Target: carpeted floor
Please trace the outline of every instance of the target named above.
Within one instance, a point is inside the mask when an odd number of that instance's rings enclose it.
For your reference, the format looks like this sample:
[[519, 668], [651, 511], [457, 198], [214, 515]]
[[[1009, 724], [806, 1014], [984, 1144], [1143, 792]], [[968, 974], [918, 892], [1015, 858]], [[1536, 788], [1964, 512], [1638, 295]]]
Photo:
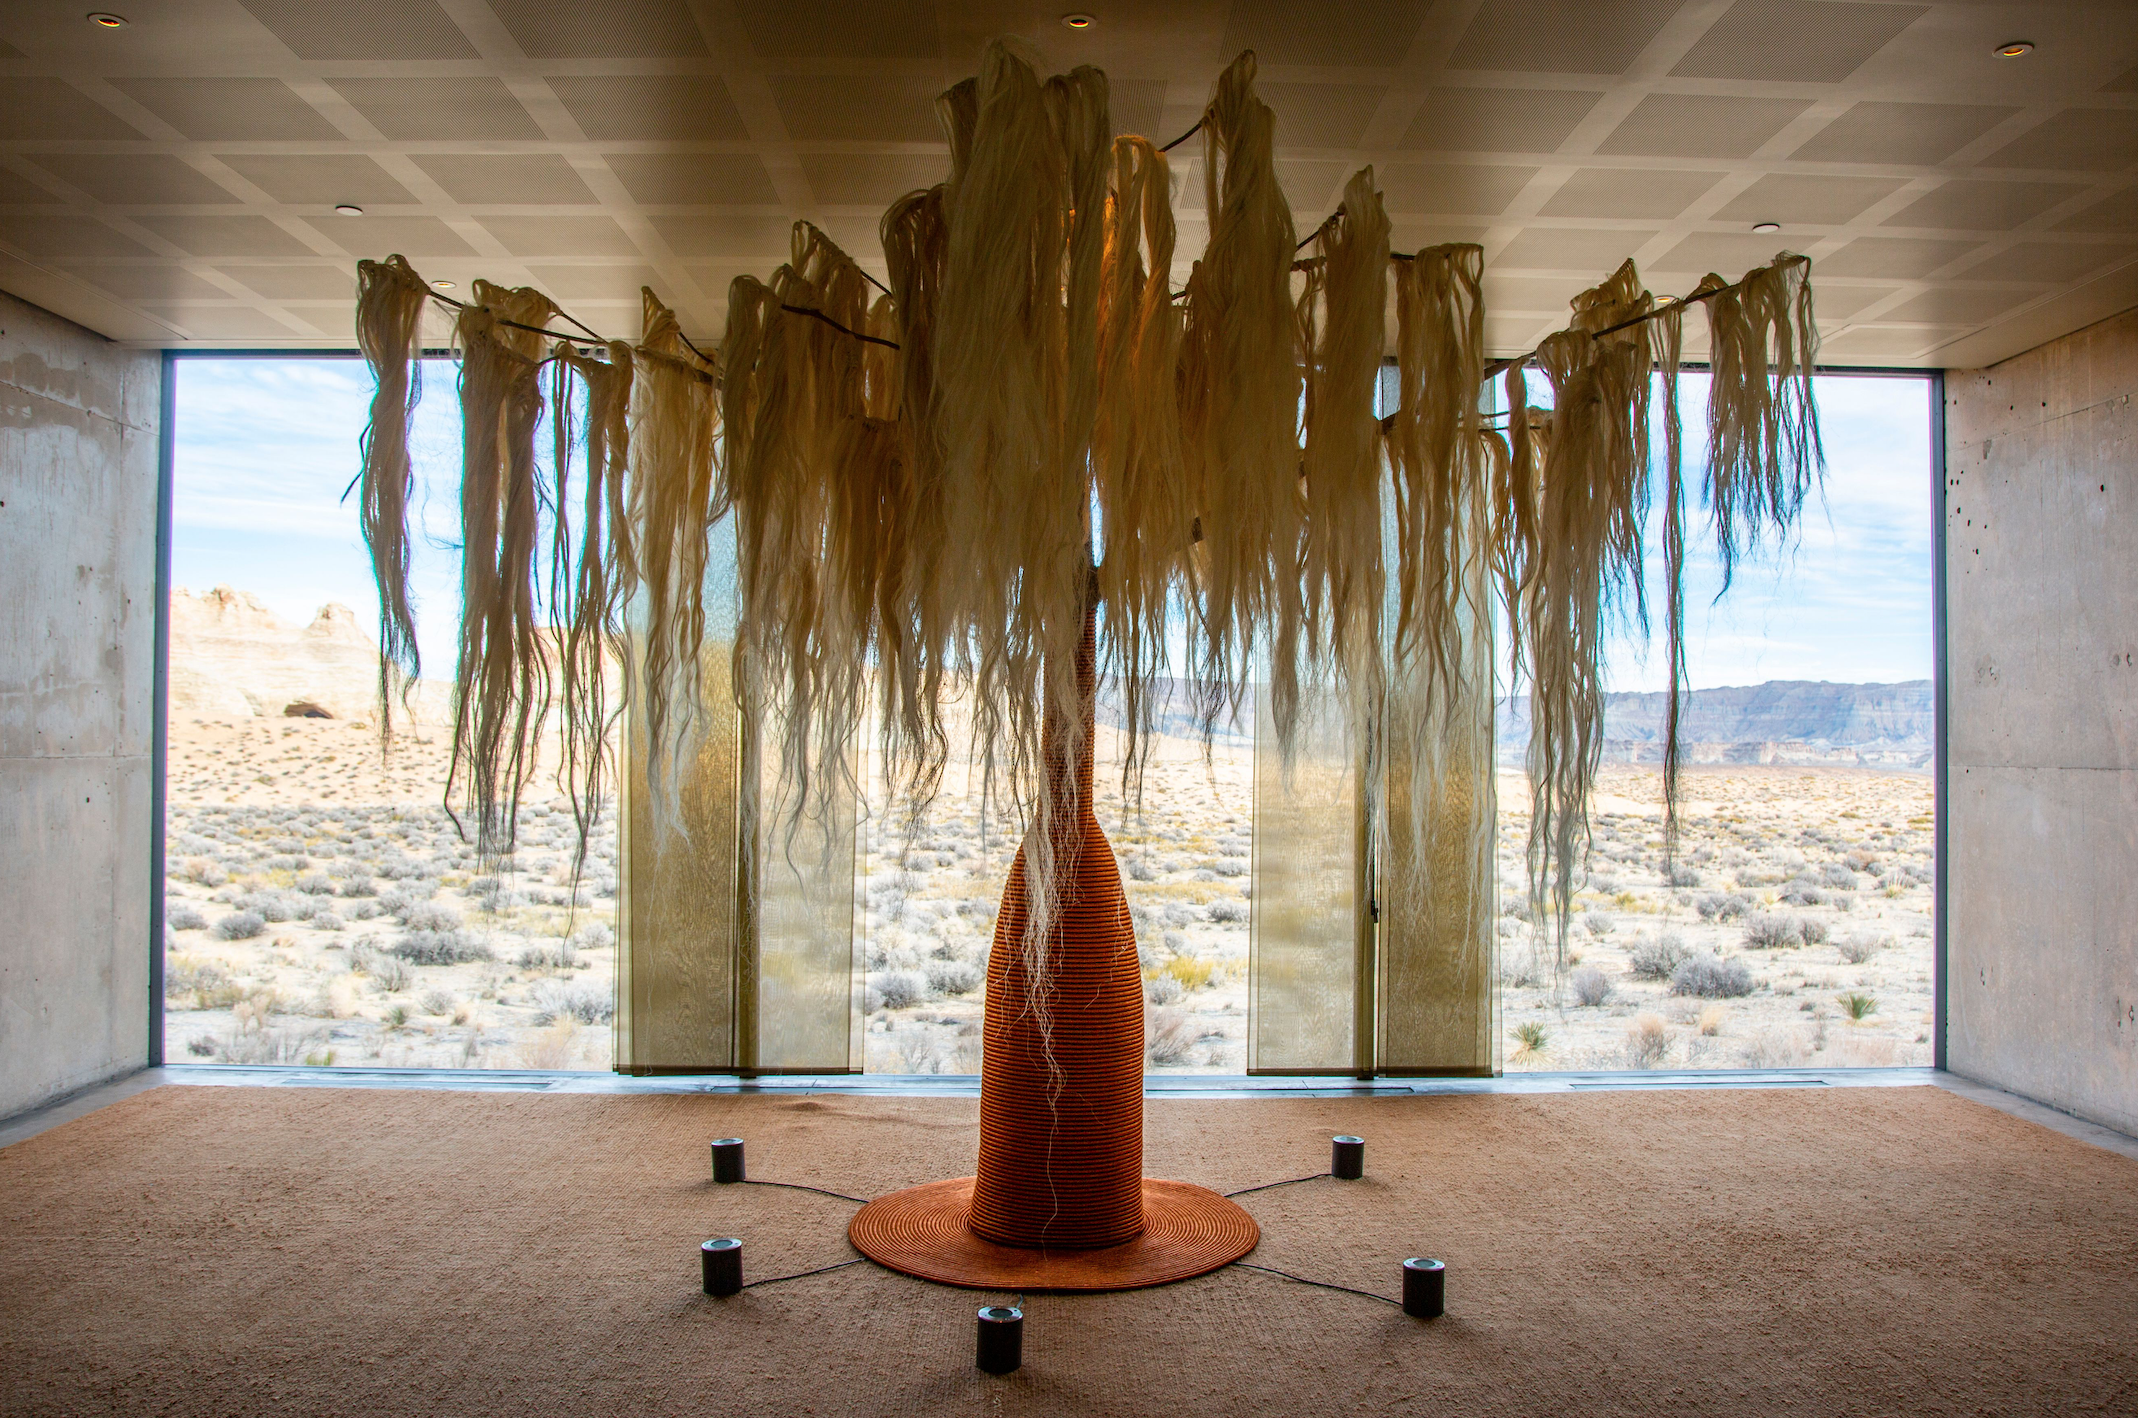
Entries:
[[1325, 1168], [1332, 1132], [1368, 1138], [1366, 1181], [1321, 1180], [1242, 1198], [1264, 1230], [1251, 1261], [1395, 1296], [1403, 1256], [1433, 1253], [1449, 1263], [1449, 1316], [1424, 1325], [1386, 1304], [1237, 1269], [1159, 1289], [1113, 1295], [1028, 1297], [1025, 1369], [993, 1380], [972, 1368], [973, 1311], [986, 1295], [932, 1286], [859, 1265], [713, 1302], [698, 1292], [696, 1242], [710, 1234], [744, 1236], [748, 1279], [846, 1260], [847, 1204], [802, 1191], [711, 1184], [706, 1140], [745, 1135], [752, 1174], [866, 1195], [971, 1170], [977, 1109], [972, 1099], [512, 1095], [463, 1092], [161, 1087], [0, 1151], [0, 1412], [211, 1414], [1160, 1414], [1488, 1413], [1492, 1415], [2138, 1413], [2138, 1165], [1932, 1088], [1613, 1093], [1360, 1100], [1159, 1101], [1148, 1106], [1149, 1170], [1226, 1190]]

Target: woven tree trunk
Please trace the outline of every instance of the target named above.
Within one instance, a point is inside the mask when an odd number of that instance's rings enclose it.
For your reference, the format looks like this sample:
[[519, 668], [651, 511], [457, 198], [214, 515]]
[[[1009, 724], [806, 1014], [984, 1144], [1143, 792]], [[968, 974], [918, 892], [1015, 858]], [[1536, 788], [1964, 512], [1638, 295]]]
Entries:
[[1143, 989], [1133, 930], [1114, 854], [1092, 810], [1096, 596], [1089, 598], [1076, 666], [1084, 733], [1074, 763], [1051, 723], [1044, 744], [1056, 828], [1053, 919], [1047, 935], [1047, 979], [1032, 980], [1022, 949], [1028, 914], [1024, 850], [1020, 848], [1008, 877], [996, 925], [987, 981], [978, 1168], [968, 1225], [985, 1240], [1020, 1247], [1098, 1247], [1123, 1243], [1143, 1233], [1142, 1134], [1144, 1028]]

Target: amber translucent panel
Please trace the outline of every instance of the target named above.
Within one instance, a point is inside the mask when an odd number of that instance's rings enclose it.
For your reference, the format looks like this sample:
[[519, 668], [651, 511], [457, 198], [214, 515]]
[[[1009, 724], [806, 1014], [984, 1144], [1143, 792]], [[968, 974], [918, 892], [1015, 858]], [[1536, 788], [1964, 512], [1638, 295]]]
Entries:
[[1276, 746], [1267, 688], [1259, 692], [1256, 707], [1248, 1051], [1248, 1072], [1348, 1072], [1371, 1065], [1358, 1055], [1360, 1009], [1371, 1001], [1360, 993], [1361, 928], [1366, 912], [1360, 887], [1361, 827], [1356, 764], [1341, 708], [1332, 695], [1310, 692], [1302, 695], [1300, 728], [1289, 764]]
[[646, 782], [647, 744], [644, 716], [635, 710], [629, 716], [623, 798], [622, 897], [618, 992], [617, 1066], [622, 1072], [723, 1071], [737, 1066], [738, 967], [744, 931], [740, 875], [738, 790], [742, 748], [739, 719], [730, 688], [730, 645], [711, 641], [701, 659], [702, 698], [697, 749], [679, 784], [679, 821], [657, 822], [649, 793], [631, 789]]
[[1415, 831], [1388, 830], [1377, 861], [1378, 1069], [1388, 1073], [1489, 1074], [1498, 1071], [1497, 993], [1494, 987], [1496, 781], [1494, 769], [1493, 660], [1487, 589], [1481, 567], [1473, 566], [1467, 579], [1468, 607], [1461, 657], [1461, 683], [1454, 693], [1428, 698], [1416, 681], [1390, 686], [1391, 714], [1424, 714], [1428, 719], [1422, 755], [1399, 734], [1391, 736], [1386, 773], [1386, 819], [1393, 829], [1415, 822]]

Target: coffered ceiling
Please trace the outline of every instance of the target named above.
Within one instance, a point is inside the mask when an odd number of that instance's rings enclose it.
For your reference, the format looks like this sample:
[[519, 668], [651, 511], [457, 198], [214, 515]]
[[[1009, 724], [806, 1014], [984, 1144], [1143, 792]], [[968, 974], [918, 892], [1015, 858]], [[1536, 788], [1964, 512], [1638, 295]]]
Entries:
[[[1965, 366], [1991, 362], [2138, 302], [2138, 5], [2124, 0], [1323, 0], [1089, 0], [1092, 26], [1062, 25], [1070, 1], [934, 0], [110, 0], [128, 23], [108, 30], [84, 17], [85, 0], [14, 0], [0, 7], [0, 286], [118, 340], [175, 347], [348, 347], [355, 260], [401, 251], [432, 279], [538, 285], [603, 334], [635, 335], [642, 282], [676, 306], [693, 335], [717, 333], [731, 277], [778, 264], [794, 217], [811, 218], [881, 275], [876, 217], [900, 193], [938, 181], [948, 165], [931, 98], [969, 71], [988, 36], [1020, 35], [1055, 69], [1090, 61], [1110, 73], [1116, 129], [1171, 139], [1194, 123], [1216, 73], [1241, 48], [1258, 52], [1262, 92], [1278, 113], [1279, 169], [1303, 233], [1328, 212], [1352, 169], [1374, 165], [1403, 249], [1457, 238], [1485, 244], [1493, 352], [1515, 352], [1564, 322], [1566, 298], [1632, 255], [1656, 291], [1687, 290], [1710, 268], [1733, 276], [1785, 247], [1811, 254], [1829, 363]], [[1183, 267], [1204, 242], [1199, 145], [1175, 150]], [[2017, 39], [2035, 49], [2010, 60], [1994, 50]]]

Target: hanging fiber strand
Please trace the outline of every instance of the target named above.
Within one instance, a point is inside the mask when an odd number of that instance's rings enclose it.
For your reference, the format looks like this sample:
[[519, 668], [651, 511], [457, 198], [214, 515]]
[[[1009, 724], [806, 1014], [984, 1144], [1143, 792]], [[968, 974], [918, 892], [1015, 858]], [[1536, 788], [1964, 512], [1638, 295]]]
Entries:
[[[620, 341], [608, 344], [606, 361], [579, 354], [568, 342], [557, 342], [553, 353], [551, 409], [555, 439], [555, 500], [550, 602], [551, 619], [562, 624], [558, 664], [558, 706], [563, 733], [559, 780], [570, 801], [577, 829], [573, 873], [583, 869], [588, 840], [613, 776], [611, 673], [624, 660], [623, 603], [636, 578], [626, 500], [629, 459], [628, 415], [633, 375], [632, 350]], [[576, 529], [570, 519], [569, 474], [575, 421], [572, 395], [574, 380], [585, 387], [584, 484]]]
[[936, 500], [944, 527], [916, 573], [920, 632], [932, 656], [957, 656], [972, 693], [974, 753], [982, 765], [983, 802], [1003, 802], [1024, 832], [1024, 866], [1032, 908], [1023, 940], [1032, 979], [1045, 979], [1057, 839], [1077, 824], [1057, 822], [1041, 749], [1042, 727], [1051, 724], [1073, 764], [1083, 730], [1075, 669], [1090, 562], [1088, 457], [1096, 399], [1096, 309], [1103, 242], [1103, 188], [1109, 129], [1104, 75], [1085, 67], [1043, 86], [1024, 59], [995, 42], [984, 56], [968, 160], [956, 170], [945, 201], [949, 235], [933, 345], [935, 426], [942, 457]]
[[1152, 690], [1169, 678], [1169, 626], [1187, 594], [1185, 559], [1195, 534], [1181, 459], [1180, 410], [1176, 388], [1182, 323], [1166, 284], [1175, 243], [1168, 164], [1147, 139], [1126, 135], [1115, 139], [1099, 325], [1100, 404], [1094, 432], [1093, 463], [1104, 530], [1104, 556], [1098, 570], [1107, 671], [1121, 694], [1123, 797], [1140, 809], [1142, 776], [1152, 741], [1155, 705]]
[[1299, 718], [1297, 658], [1303, 602], [1297, 568], [1304, 507], [1299, 487], [1297, 425], [1301, 378], [1290, 277], [1296, 238], [1292, 217], [1274, 170], [1274, 114], [1254, 93], [1255, 56], [1244, 51], [1220, 77], [1204, 117], [1206, 208], [1211, 236], [1203, 258], [1189, 277], [1183, 415], [1193, 497], [1202, 530], [1198, 664], [1205, 732], [1241, 705], [1259, 644], [1268, 647], [1270, 688], [1278, 742], [1289, 756]]
[[1575, 876], [1587, 845], [1587, 809], [1603, 748], [1605, 618], [1631, 593], [1634, 619], [1646, 621], [1640, 583], [1641, 525], [1645, 514], [1651, 362], [1647, 333], [1637, 327], [1598, 339], [1591, 332], [1647, 312], [1652, 301], [1629, 260], [1604, 284], [1574, 298], [1574, 327], [1546, 338], [1536, 356], [1555, 392], [1543, 472], [1538, 558], [1525, 607], [1532, 692], [1528, 765], [1533, 806], [1527, 861], [1532, 904], [1539, 919], [1551, 917], [1556, 974], [1564, 975]]
[[420, 393], [419, 331], [430, 288], [401, 255], [382, 261], [361, 261], [358, 266], [357, 340], [376, 383], [362, 444], [360, 523], [371, 557], [380, 603], [378, 706], [381, 749], [391, 745], [393, 680], [400, 677], [404, 694], [418, 682], [420, 658], [408, 588], [409, 558], [408, 508], [414, 481], [409, 448], [409, 424]]
[[1649, 329], [1663, 407], [1661, 426], [1663, 435], [1664, 563], [1663, 591], [1668, 684], [1665, 707], [1663, 775], [1664, 817], [1664, 878], [1667, 886], [1675, 875], [1680, 831], [1681, 716], [1687, 676], [1684, 629], [1685, 493], [1683, 483], [1683, 435], [1679, 383], [1683, 344], [1684, 301], [1672, 301], [1661, 306]]
[[[1426, 684], [1454, 680], [1460, 665], [1453, 620], [1462, 590], [1463, 518], [1485, 491], [1478, 484], [1483, 450], [1477, 392], [1483, 377], [1482, 247], [1464, 242], [1425, 249], [1396, 267], [1399, 403], [1389, 435], [1396, 487], [1398, 606], [1392, 653], [1403, 662], [1422, 654]], [[1533, 512], [1517, 520], [1533, 524]]]
[[462, 533], [463, 603], [454, 703], [455, 726], [448, 780], [449, 801], [457, 795], [474, 823], [477, 855], [490, 863], [511, 853], [519, 799], [536, 766], [539, 734], [550, 704], [550, 667], [536, 631], [538, 508], [534, 434], [543, 407], [540, 378], [544, 337], [499, 322], [539, 327], [557, 312], [548, 298], [530, 288], [506, 289], [479, 280], [473, 285], [474, 302], [461, 311], [454, 333], [461, 352], [460, 395], [463, 429]]
[[1302, 559], [1307, 662], [1316, 679], [1329, 678], [1366, 705], [1379, 703], [1381, 683], [1381, 611], [1384, 594], [1381, 437], [1373, 401], [1386, 337], [1390, 224], [1369, 166], [1349, 179], [1338, 216], [1318, 229], [1300, 308], [1301, 347], [1305, 354], [1305, 515]]
[[[947, 253], [945, 184], [899, 198], [886, 212], [880, 227], [892, 292], [885, 314], [899, 347], [888, 417], [895, 419], [899, 446], [899, 486], [887, 504], [881, 577], [877, 590], [881, 716], [879, 736], [886, 790], [909, 805], [931, 803], [938, 791], [949, 748], [940, 713], [946, 674], [946, 647], [939, 626], [932, 635], [919, 624], [918, 589], [926, 572], [920, 549], [935, 544], [945, 525], [941, 446], [935, 423], [934, 333]], [[956, 106], [947, 94], [938, 106], [948, 121]]]
[[[775, 825], [788, 847], [802, 819], [823, 820], [834, 794], [850, 791], [854, 736], [866, 696], [879, 567], [881, 459], [897, 456], [894, 437], [870, 435], [867, 417], [868, 346], [797, 310], [815, 310], [856, 331], [868, 324], [868, 286], [858, 267], [818, 229], [806, 222], [795, 225], [792, 261], [773, 272], [769, 285], [739, 276], [730, 288], [722, 396], [726, 475], [737, 540], [738, 614], [734, 677], [745, 718], [772, 745], [780, 798], [755, 820]], [[746, 773], [744, 798], [755, 798], [759, 784]]]
[[634, 550], [640, 606], [634, 692], [642, 696], [647, 731], [647, 789], [653, 822], [664, 832], [680, 823], [676, 808], [680, 777], [698, 730], [701, 656], [706, 628], [704, 593], [710, 548], [708, 531], [728, 509], [715, 462], [718, 410], [714, 373], [687, 347], [673, 313], [647, 289], [642, 290], [644, 333], [634, 359], [630, 448], [631, 470], [629, 533]]
[[1784, 252], [1770, 265], [1751, 271], [1734, 291], [1711, 274], [1701, 288], [1723, 288], [1707, 299], [1712, 377], [1709, 401], [1707, 496], [1723, 564], [1723, 589], [1728, 589], [1737, 559], [1769, 534], [1779, 538], [1793, 525], [1812, 486], [1823, 476], [1825, 464], [1812, 385], [1817, 343], [1807, 257]]

